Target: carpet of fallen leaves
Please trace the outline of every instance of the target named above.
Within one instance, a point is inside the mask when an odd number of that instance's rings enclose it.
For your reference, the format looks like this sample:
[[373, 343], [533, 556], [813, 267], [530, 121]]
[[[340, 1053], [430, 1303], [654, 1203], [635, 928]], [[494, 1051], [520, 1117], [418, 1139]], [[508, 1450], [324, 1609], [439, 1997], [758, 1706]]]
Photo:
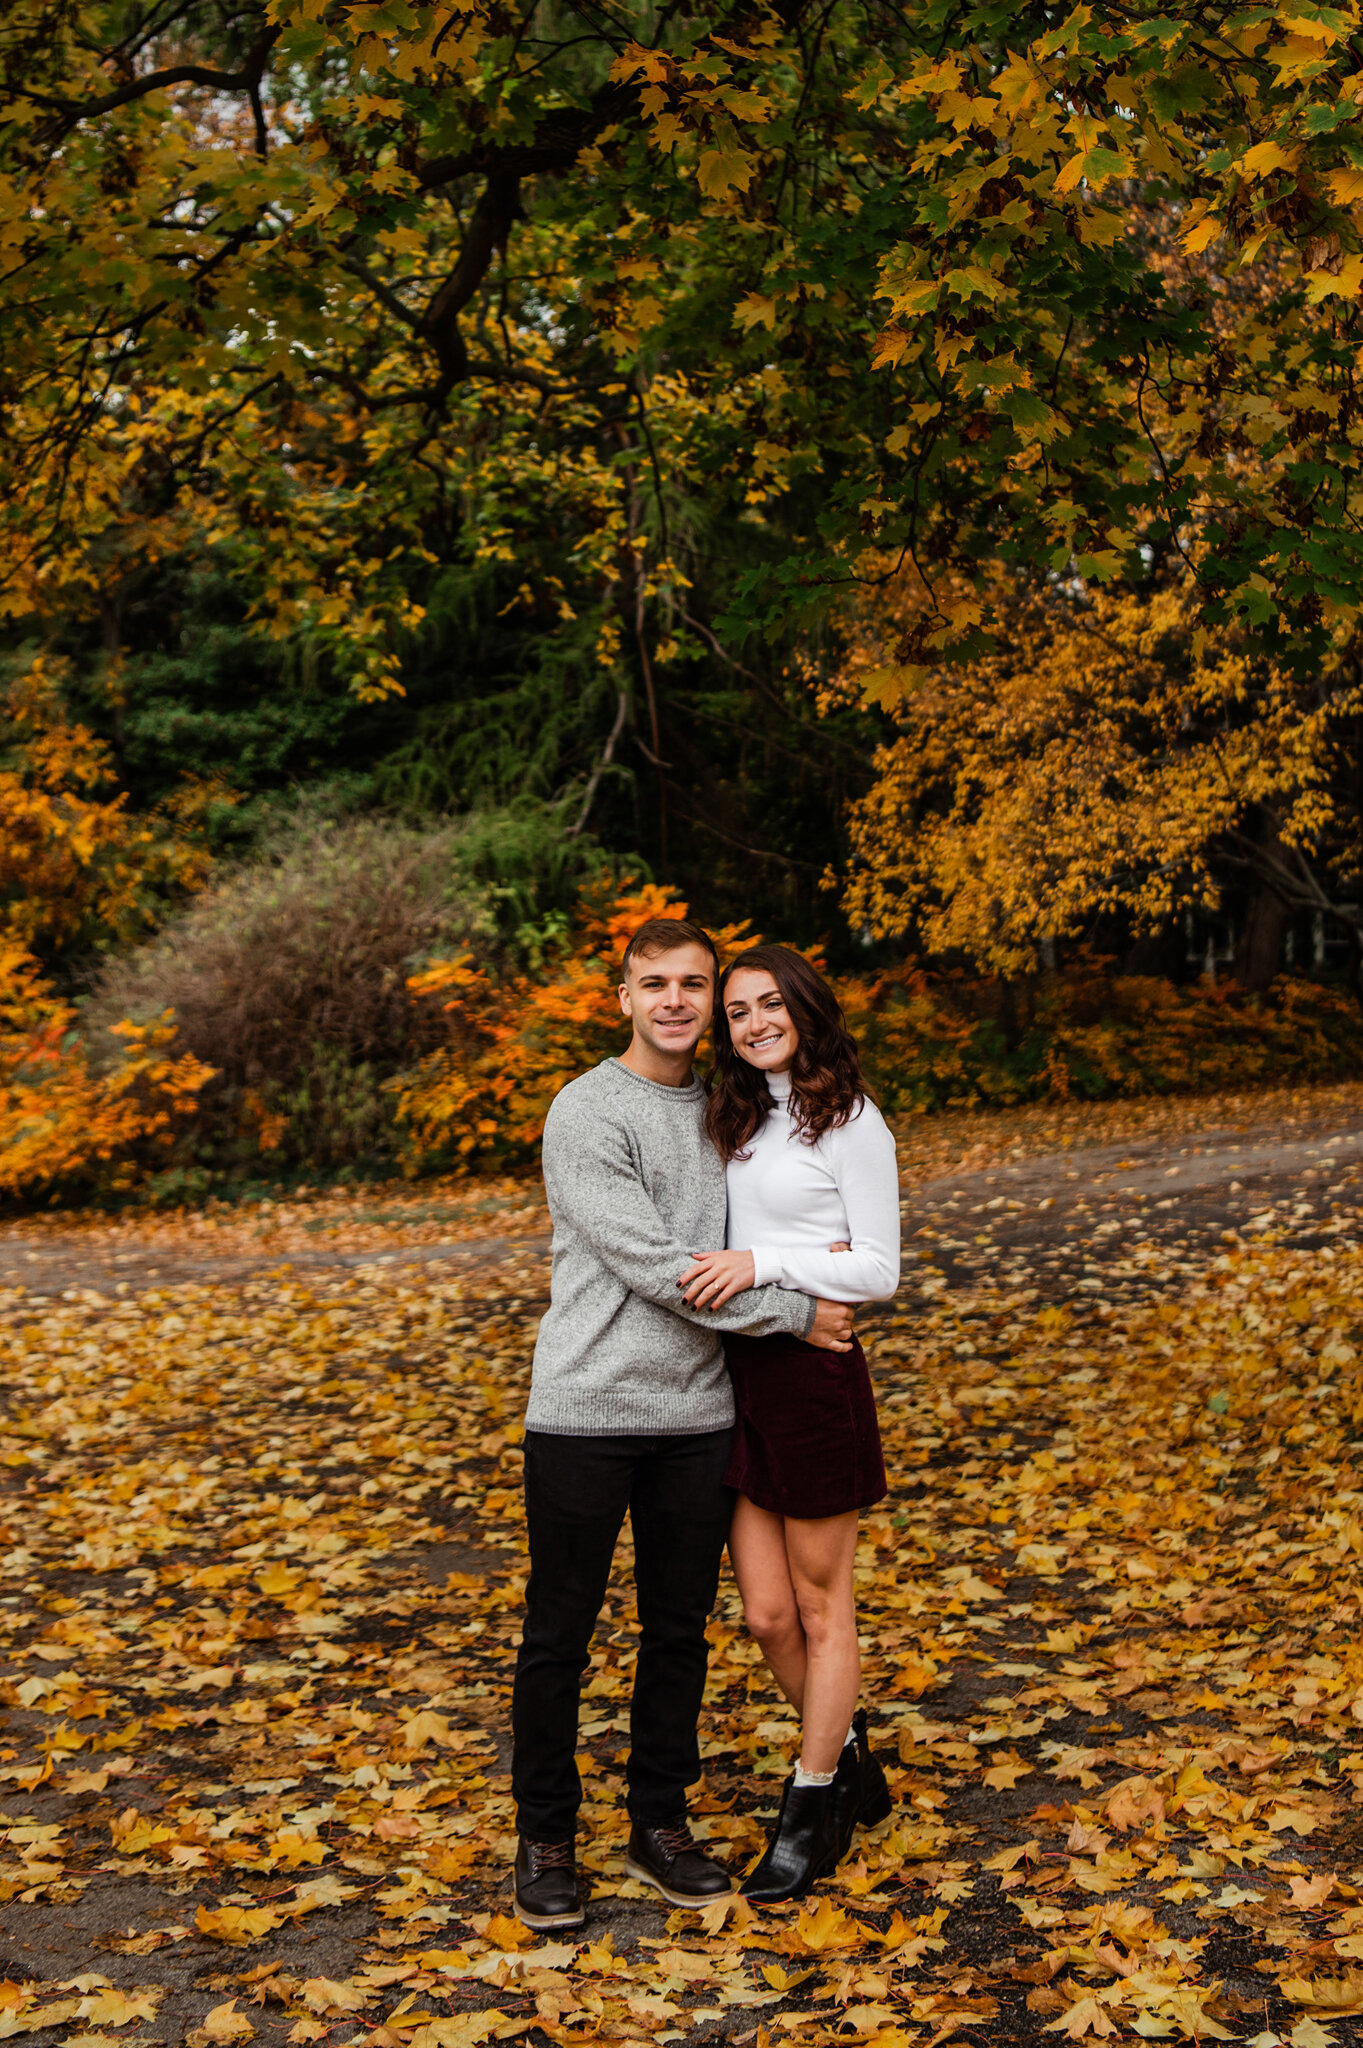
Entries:
[[[945, 1121], [907, 1132], [907, 1224], [918, 1253], [900, 1299], [865, 1320], [894, 1490], [864, 1522], [859, 1571], [868, 1699], [897, 1810], [802, 1907], [673, 1913], [623, 1874], [619, 1784], [635, 1626], [627, 1541], [594, 1650], [581, 1727], [591, 1916], [581, 1940], [537, 1940], [510, 1917], [506, 1710], [525, 1568], [519, 1517], [519, 1419], [547, 1270], [542, 1246], [507, 1242], [539, 1217], [525, 1183], [467, 1199], [500, 1238], [482, 1258], [421, 1256], [468, 1235], [406, 1193], [369, 1228], [337, 1198], [287, 1205], [285, 1252], [335, 1227], [344, 1264], [214, 1273], [197, 1219], [93, 1225], [203, 1278], [0, 1293], [0, 2035], [56, 2044], [339, 2042], [405, 2048], [643, 2040], [769, 2044], [1217, 2040], [1311, 2048], [1358, 2040], [1363, 2022], [1363, 1384], [1363, 1221], [1350, 1162], [1363, 1159], [1363, 1090]], [[726, 1590], [717, 1621], [697, 1823], [738, 1870], [755, 1855], [791, 1756], [793, 1730]], [[6, 1231], [6, 1272], [34, 1241], [71, 1259], [124, 1255], [55, 1223]], [[222, 1220], [222, 1257], [240, 1258], [255, 1217]], [[1201, 1176], [1204, 1213], [1154, 1185]]]

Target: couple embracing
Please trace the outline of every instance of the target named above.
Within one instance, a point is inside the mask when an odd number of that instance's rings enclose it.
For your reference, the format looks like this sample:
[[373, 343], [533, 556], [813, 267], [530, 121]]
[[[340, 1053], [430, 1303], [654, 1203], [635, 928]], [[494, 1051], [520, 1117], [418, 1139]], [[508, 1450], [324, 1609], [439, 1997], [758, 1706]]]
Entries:
[[[894, 1142], [862, 1081], [855, 1047], [828, 984], [798, 954], [774, 945], [748, 949], [721, 974], [713, 941], [697, 923], [656, 918], [637, 930], [624, 956], [621, 1008], [634, 1027], [628, 1049], [565, 1087], [546, 1119], [542, 1161], [554, 1232], [550, 1306], [537, 1339], [524, 1449], [530, 1570], [513, 1699], [516, 1911], [532, 1928], [579, 1927], [585, 1917], [574, 1842], [581, 1787], [575, 1760], [580, 1688], [625, 1513], [632, 1522], [640, 1638], [631, 1709], [626, 1870], [678, 1906], [702, 1906], [732, 1891], [731, 1878], [690, 1833], [685, 1791], [701, 1774], [697, 1727], [707, 1671], [706, 1631], [726, 1542], [750, 1627], [780, 1688], [801, 1717], [801, 1748], [764, 1855], [740, 1888], [757, 1903], [800, 1897], [848, 1851], [856, 1826], [884, 1819], [891, 1799], [857, 1704], [860, 1672], [852, 1577], [858, 1512], [886, 1493], [873, 1393], [850, 1305], [894, 1294], [899, 1278], [899, 1214]], [[713, 1021], [715, 1061], [708, 1095], [691, 1062]]]

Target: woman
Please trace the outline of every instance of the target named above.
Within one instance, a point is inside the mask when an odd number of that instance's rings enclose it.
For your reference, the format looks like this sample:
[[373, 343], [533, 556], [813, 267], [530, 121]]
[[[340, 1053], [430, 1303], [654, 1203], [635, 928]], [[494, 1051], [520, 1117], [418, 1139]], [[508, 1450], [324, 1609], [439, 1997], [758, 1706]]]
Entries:
[[[729, 1548], [748, 1623], [778, 1683], [801, 1717], [801, 1750], [765, 1854], [741, 1889], [760, 1903], [801, 1896], [845, 1854], [858, 1822], [875, 1823], [891, 1811], [883, 1769], [869, 1751], [864, 1712], [855, 1713], [860, 1675], [853, 1582], [858, 1510], [883, 1499], [886, 1487], [873, 1392], [859, 1342], [846, 1355], [814, 1348], [796, 1339], [731, 1337], [725, 1341], [738, 1415], [727, 1480], [738, 1492]], [[721, 979], [714, 1031], [715, 1062], [706, 1114], [708, 1132], [727, 1165], [728, 1250], [697, 1255], [681, 1281], [689, 1303], [716, 1308], [744, 1289], [774, 1283], [845, 1303], [893, 1296], [899, 1279], [899, 1205], [894, 1141], [865, 1086], [854, 1041], [828, 984], [803, 958], [782, 946], [760, 945], [736, 957]]]

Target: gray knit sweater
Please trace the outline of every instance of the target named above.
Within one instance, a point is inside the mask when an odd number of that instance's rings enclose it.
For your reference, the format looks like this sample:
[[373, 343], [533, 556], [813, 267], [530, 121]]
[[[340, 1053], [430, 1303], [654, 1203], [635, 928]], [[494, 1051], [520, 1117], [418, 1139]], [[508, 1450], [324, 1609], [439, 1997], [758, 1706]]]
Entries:
[[548, 1113], [543, 1140], [543, 1169], [554, 1230], [550, 1305], [537, 1338], [526, 1427], [564, 1435], [671, 1434], [717, 1430], [733, 1423], [733, 1402], [720, 1344], [721, 1332], [804, 1335], [814, 1318], [812, 1298], [774, 1286], [745, 1291], [719, 1311], [689, 1310], [676, 1284], [692, 1253], [723, 1248], [726, 1222], [725, 1170], [701, 1126], [704, 1092], [698, 1080], [680, 1088], [654, 1083], [610, 1058], [563, 1088]]

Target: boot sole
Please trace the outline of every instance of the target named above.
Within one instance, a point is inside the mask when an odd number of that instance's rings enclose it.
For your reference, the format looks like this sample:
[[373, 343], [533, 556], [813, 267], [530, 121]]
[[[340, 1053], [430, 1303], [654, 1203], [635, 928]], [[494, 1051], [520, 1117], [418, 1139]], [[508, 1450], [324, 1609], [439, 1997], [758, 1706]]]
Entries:
[[585, 1909], [580, 1909], [575, 1913], [551, 1915], [534, 1914], [526, 1909], [517, 1901], [514, 1908], [516, 1918], [529, 1928], [537, 1930], [564, 1928], [580, 1929], [585, 1923]]
[[819, 1870], [804, 1887], [772, 1894], [764, 1894], [756, 1891], [750, 1892], [744, 1887], [741, 1892], [741, 1896], [761, 1905], [771, 1905], [791, 1902], [804, 1899], [825, 1876], [830, 1875], [836, 1864]]
[[713, 1891], [702, 1894], [686, 1894], [668, 1887], [660, 1878], [633, 1859], [626, 1857], [625, 1868], [627, 1875], [653, 1887], [670, 1903], [678, 1907], [699, 1910], [717, 1901], [734, 1895], [734, 1887], [731, 1882], [726, 1891]]

